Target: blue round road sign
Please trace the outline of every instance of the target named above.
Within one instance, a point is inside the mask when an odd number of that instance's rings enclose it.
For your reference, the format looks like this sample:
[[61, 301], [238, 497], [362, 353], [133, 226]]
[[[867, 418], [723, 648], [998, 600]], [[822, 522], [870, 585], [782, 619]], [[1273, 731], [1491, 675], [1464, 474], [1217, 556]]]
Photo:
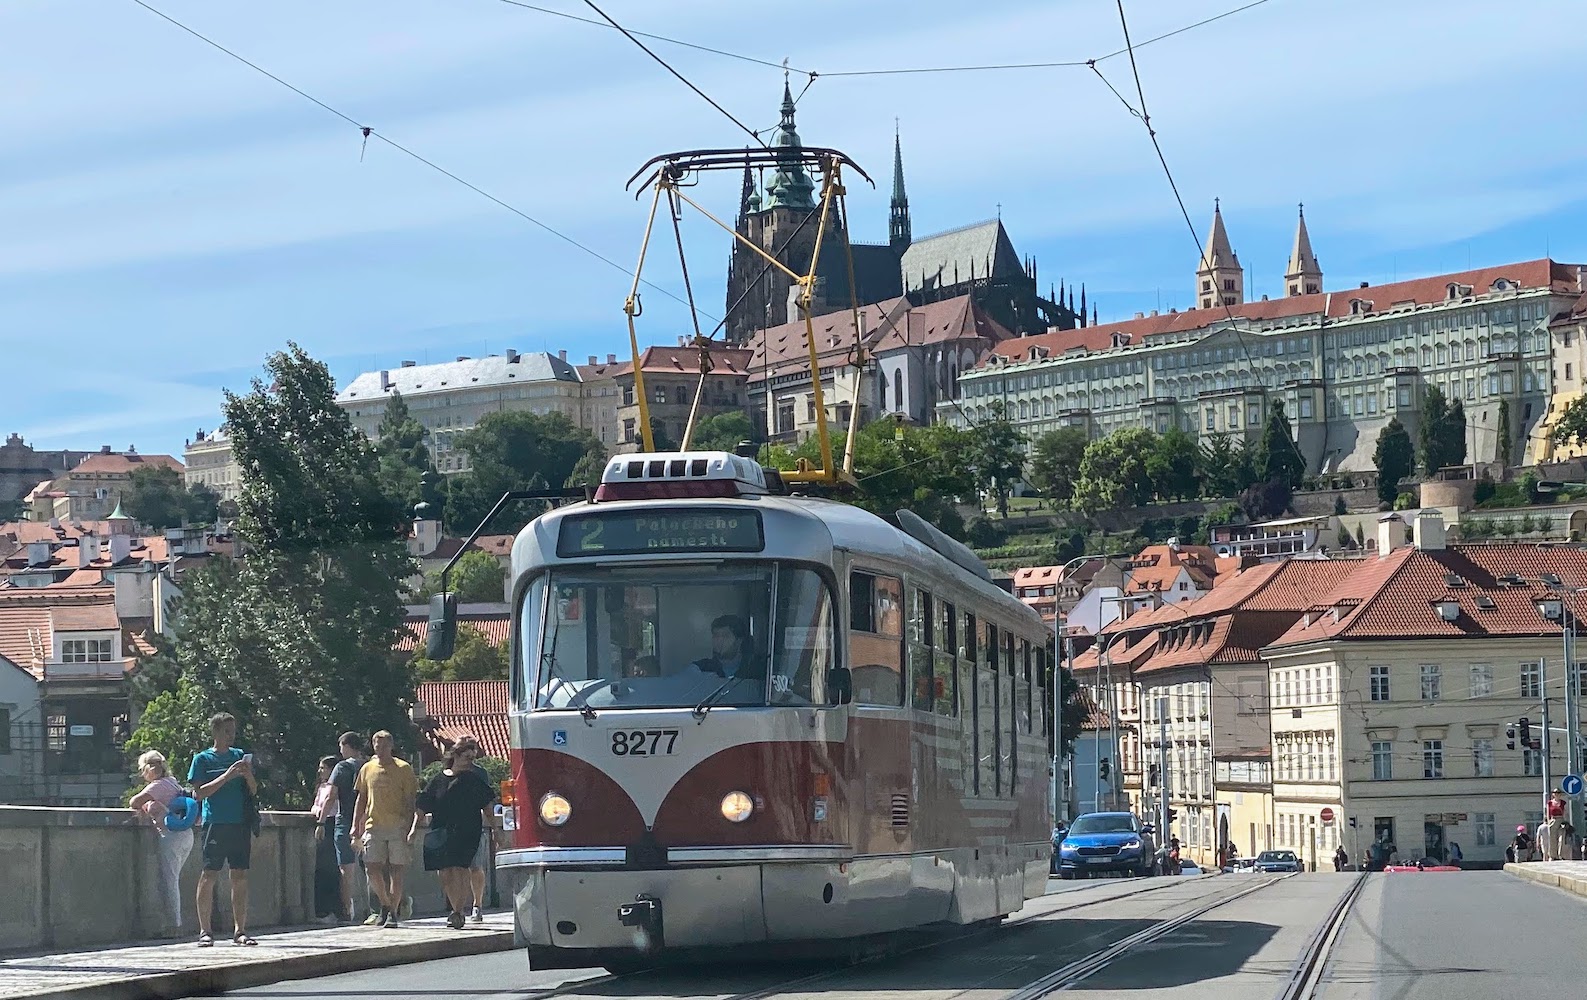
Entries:
[[1574, 796], [1581, 794], [1584, 786], [1583, 777], [1573, 774], [1567, 774], [1561, 780], [1560, 787], [1567, 795]]

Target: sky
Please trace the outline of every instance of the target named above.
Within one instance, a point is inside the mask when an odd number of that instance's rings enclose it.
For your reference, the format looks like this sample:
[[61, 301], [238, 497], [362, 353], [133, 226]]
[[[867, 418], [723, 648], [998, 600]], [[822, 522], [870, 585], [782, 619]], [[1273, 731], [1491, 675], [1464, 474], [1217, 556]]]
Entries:
[[[218, 424], [223, 389], [245, 390], [267, 354], [294, 340], [328, 363], [343, 386], [360, 371], [513, 349], [567, 351], [571, 361], [628, 350], [622, 307], [646, 218], [625, 181], [655, 153], [749, 142], [739, 129], [616, 31], [498, 0], [147, 0], [148, 4], [351, 118], [343, 120], [131, 0], [5, 0], [0, 18], [0, 361], [12, 373], [0, 395], [0, 434], [17, 431], [38, 448], [128, 448], [179, 455], [196, 430]], [[1470, 0], [1267, 0], [1249, 9], [1137, 49], [1141, 86], [1168, 163], [1202, 239], [1218, 197], [1252, 297], [1279, 294], [1300, 201], [1330, 289], [1534, 258], [1587, 262], [1587, 131], [1579, 80], [1587, 39], [1568, 0], [1518, 0], [1502, 10]], [[1123, 42], [1115, 0], [1005, 0], [985, 7], [953, 1], [769, 4], [753, 0], [607, 0], [602, 8], [626, 26], [762, 59], [765, 66], [654, 40], [646, 44], [752, 129], [775, 125], [787, 59], [798, 103], [803, 140], [845, 150], [879, 185], [849, 180], [853, 238], [884, 241], [896, 119], [916, 236], [1001, 215], [1018, 251], [1036, 259], [1041, 283], [1083, 283], [1104, 321], [1191, 303], [1197, 249], [1141, 123], [1088, 67], [839, 76], [846, 71], [1082, 60], [1116, 51]], [[684, 239], [703, 322], [711, 327], [722, 313], [729, 238], [690, 211]], [[1242, 5], [1241, 0], [1125, 0], [1136, 43]], [[669, 343], [692, 328], [687, 308], [647, 289], [640, 342]], [[735, 212], [740, 177], [715, 174], [690, 194], [722, 218]], [[606, 263], [381, 140], [382, 135], [607, 259]], [[645, 277], [682, 292], [671, 240], [655, 249]], [[1140, 105], [1126, 55], [1096, 65], [1132, 105]], [[538, 0], [550, 10], [592, 17], [576, 0]]]

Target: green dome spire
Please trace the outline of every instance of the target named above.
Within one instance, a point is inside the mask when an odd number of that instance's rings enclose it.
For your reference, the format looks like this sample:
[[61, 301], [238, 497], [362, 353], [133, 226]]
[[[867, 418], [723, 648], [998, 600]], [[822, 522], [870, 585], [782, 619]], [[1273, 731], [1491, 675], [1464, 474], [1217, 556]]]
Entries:
[[795, 104], [786, 78], [778, 132], [772, 143], [773, 149], [790, 151], [791, 155], [779, 157], [779, 165], [767, 190], [766, 208], [782, 207], [803, 210], [814, 210], [813, 190], [814, 185], [798, 158], [801, 141], [796, 130], [795, 117]]

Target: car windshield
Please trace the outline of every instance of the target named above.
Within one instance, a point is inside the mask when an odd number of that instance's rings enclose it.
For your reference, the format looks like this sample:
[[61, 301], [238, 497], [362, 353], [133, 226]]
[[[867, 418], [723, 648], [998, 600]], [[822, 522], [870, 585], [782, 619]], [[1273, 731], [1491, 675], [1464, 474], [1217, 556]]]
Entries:
[[1261, 853], [1257, 860], [1261, 862], [1295, 862], [1296, 856], [1293, 852], [1287, 851], [1267, 851]]
[[1070, 835], [1081, 834], [1116, 833], [1135, 832], [1134, 818], [1127, 815], [1091, 815], [1079, 817], [1068, 831]]
[[525, 592], [521, 629], [525, 703], [536, 709], [621, 709], [696, 706], [704, 701], [720, 706], [795, 705], [823, 702], [826, 673], [833, 665], [834, 634], [829, 587], [814, 570], [773, 564], [732, 562], [707, 565], [655, 565], [606, 569], [584, 568], [541, 575]]

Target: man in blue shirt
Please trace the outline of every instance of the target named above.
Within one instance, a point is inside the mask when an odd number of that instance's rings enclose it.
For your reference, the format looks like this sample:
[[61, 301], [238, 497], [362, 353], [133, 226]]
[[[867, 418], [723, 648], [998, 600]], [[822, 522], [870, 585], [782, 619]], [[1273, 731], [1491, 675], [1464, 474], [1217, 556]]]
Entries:
[[711, 627], [712, 639], [712, 656], [694, 662], [694, 666], [704, 672], [730, 679], [740, 676], [753, 679], [764, 678], [764, 663], [750, 652], [748, 628], [743, 618], [735, 615], [723, 615], [713, 620]]
[[246, 808], [257, 789], [250, 755], [233, 746], [236, 734], [236, 720], [229, 713], [218, 713], [210, 719], [213, 746], [194, 755], [188, 779], [202, 805], [203, 835], [201, 845], [203, 868], [197, 884], [196, 910], [200, 929], [198, 943], [201, 948], [214, 945], [211, 925], [214, 888], [221, 869], [230, 867], [230, 894], [235, 927], [233, 943], [246, 946], [258, 944], [246, 931], [248, 887], [252, 832]]

